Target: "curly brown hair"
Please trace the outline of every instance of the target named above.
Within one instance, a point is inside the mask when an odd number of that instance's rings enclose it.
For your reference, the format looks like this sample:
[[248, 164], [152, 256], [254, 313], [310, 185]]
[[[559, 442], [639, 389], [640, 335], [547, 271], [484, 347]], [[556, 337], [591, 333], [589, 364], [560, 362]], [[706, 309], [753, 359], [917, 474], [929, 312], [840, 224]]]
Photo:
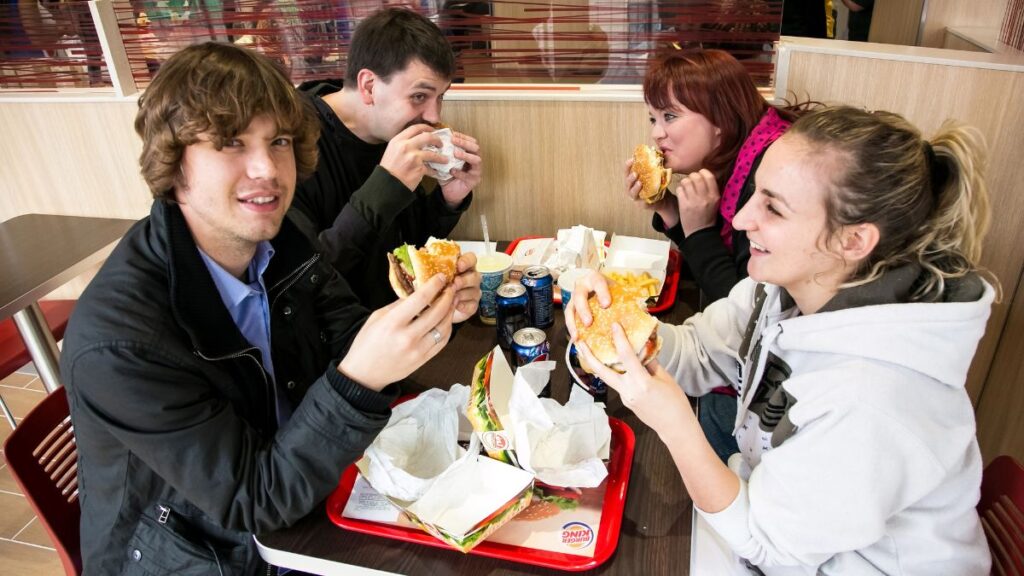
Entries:
[[164, 63], [151, 84], [139, 99], [135, 128], [144, 142], [140, 160], [141, 172], [155, 199], [171, 199], [181, 171], [180, 165], [185, 148], [199, 141], [201, 135], [208, 135], [218, 150], [231, 138], [245, 131], [255, 117], [266, 114], [275, 121], [279, 130], [293, 137], [297, 173], [300, 180], [312, 174], [316, 167], [319, 126], [310, 103], [299, 94], [279, 65], [257, 52], [229, 44], [209, 42], [186, 47]]

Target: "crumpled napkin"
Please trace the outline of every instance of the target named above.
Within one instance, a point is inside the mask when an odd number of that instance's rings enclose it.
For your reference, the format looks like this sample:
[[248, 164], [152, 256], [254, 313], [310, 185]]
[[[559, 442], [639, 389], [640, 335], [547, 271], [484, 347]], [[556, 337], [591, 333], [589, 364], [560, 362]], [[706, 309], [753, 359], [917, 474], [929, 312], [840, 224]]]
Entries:
[[432, 132], [441, 139], [443, 144], [441, 148], [430, 145], [425, 146], [423, 149], [442, 154], [448, 158], [447, 163], [426, 162], [426, 164], [435, 171], [435, 176], [439, 183], [444, 184], [452, 179], [451, 170], [460, 169], [465, 165], [465, 160], [456, 158], [454, 152], [456, 149], [464, 151], [461, 147], [455, 146], [452, 142], [452, 138], [453, 134], [451, 128], [445, 128]]
[[383, 495], [407, 502], [419, 499], [446, 469], [466, 453], [458, 444], [461, 411], [468, 402], [469, 388], [456, 383], [449, 391], [431, 389], [410, 400], [395, 407], [388, 423], [364, 454], [367, 464], [364, 475], [374, 488]]
[[543, 387], [556, 364], [554, 361], [528, 363], [517, 370], [509, 403], [509, 411], [513, 421], [512, 431], [519, 464], [525, 469], [534, 473], [541, 482], [556, 486], [597, 487], [607, 475], [607, 468], [602, 460], [609, 458], [611, 433], [607, 415], [602, 404], [595, 403], [589, 394], [574, 397], [564, 406], [549, 398], [537, 398], [537, 392]]

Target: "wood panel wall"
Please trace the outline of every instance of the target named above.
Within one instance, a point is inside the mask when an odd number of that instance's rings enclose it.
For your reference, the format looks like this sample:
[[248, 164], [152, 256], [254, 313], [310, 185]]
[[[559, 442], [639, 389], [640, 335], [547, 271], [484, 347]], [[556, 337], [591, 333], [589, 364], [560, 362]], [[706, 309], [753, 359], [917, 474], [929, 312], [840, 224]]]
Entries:
[[[942, 48], [944, 41], [944, 32], [947, 27], [982, 26], [1000, 28], [1008, 0], [876, 0], [869, 36], [871, 42]], [[922, 12], [924, 17], [924, 24], [922, 29]]]
[[456, 237], [481, 238], [479, 214], [486, 213], [492, 238], [512, 238], [524, 235], [553, 235], [556, 230], [578, 224], [629, 235], [658, 237], [651, 228], [649, 213], [627, 199], [624, 189], [624, 166], [636, 144], [650, 142], [647, 108], [643, 103], [581, 102], [456, 101], [446, 103], [445, 117], [447, 122], [476, 136], [485, 154], [485, 174], [468, 214], [464, 216], [455, 232]]
[[916, 45], [925, 0], [876, 0], [873, 10], [871, 25], [869, 32], [869, 41], [875, 43], [895, 44], [911, 46]]
[[1024, 176], [1024, 165], [1017, 156], [1024, 147], [1024, 109], [1019, 95], [1024, 93], [1024, 73], [848, 56], [795, 52], [789, 64], [789, 90], [827, 102], [840, 102], [901, 113], [928, 135], [937, 130], [945, 118], [956, 118], [979, 128], [986, 137], [990, 150], [988, 179], [994, 212], [994, 220], [985, 244], [984, 264], [1000, 281], [1005, 292], [1004, 302], [994, 307], [985, 336], [980, 345], [968, 379], [968, 390], [978, 409], [979, 433], [986, 460], [1003, 451], [1024, 459], [1024, 435], [1008, 440], [1003, 424], [1007, 415], [1024, 413], [1024, 395], [1015, 390], [1024, 386], [1024, 376], [1006, 364], [1024, 354], [1024, 333], [1020, 324], [1006, 325], [1010, 304], [1022, 297], [1015, 294], [1024, 265], [1024, 243], [1020, 242], [1020, 222], [1024, 220], [1024, 196], [1017, 191]]
[[[137, 105], [134, 99], [118, 101], [78, 102], [0, 102], [0, 126], [7, 137], [0, 139], [0, 222], [28, 212], [70, 215], [140, 218], [148, 214], [152, 198], [137, 168], [141, 142], [134, 132], [133, 123]], [[49, 298], [76, 298], [95, 274], [94, 269], [53, 292]]]
[[946, 27], [963, 27], [974, 26], [989, 27], [998, 29], [1001, 25], [1006, 8], [1007, 0], [927, 0], [924, 27], [921, 33], [920, 46], [942, 48], [944, 41]]

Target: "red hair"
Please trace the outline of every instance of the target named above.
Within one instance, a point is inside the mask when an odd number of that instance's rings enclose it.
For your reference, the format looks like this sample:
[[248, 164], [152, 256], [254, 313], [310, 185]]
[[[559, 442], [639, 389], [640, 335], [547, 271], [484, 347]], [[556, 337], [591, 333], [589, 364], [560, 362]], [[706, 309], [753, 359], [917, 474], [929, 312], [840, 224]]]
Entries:
[[[711, 49], [698, 51], [672, 51], [651, 62], [645, 76], [643, 86], [645, 102], [656, 109], [669, 109], [673, 107], [673, 98], [688, 109], [703, 115], [721, 131], [720, 143], [703, 162], [703, 166], [713, 172], [722, 188], [728, 179], [741, 146], [770, 105], [762, 97], [745, 68], [731, 55], [725, 51]], [[791, 115], [783, 113], [783, 118]]]

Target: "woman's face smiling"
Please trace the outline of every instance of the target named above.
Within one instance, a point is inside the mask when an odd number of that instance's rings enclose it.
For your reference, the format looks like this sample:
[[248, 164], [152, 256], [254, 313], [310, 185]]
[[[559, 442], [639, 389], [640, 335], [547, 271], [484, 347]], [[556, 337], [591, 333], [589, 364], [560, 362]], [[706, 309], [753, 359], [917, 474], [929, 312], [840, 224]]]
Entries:
[[696, 171], [703, 167], [705, 159], [719, 146], [721, 130], [715, 126], [702, 114], [688, 109], [670, 95], [671, 105], [668, 109], [659, 109], [649, 106], [652, 139], [665, 156], [665, 166], [678, 173], [687, 174]]
[[837, 171], [838, 156], [833, 152], [816, 149], [802, 136], [786, 135], [774, 143], [765, 154], [755, 177], [756, 187], [754, 195], [736, 215], [733, 224], [736, 229], [745, 231], [750, 242], [751, 256], [748, 265], [748, 274], [755, 280], [777, 285], [787, 290], [805, 314], [814, 312], [827, 302], [850, 273], [850, 265], [835, 251], [829, 250], [830, 243], [826, 238], [826, 214], [825, 201], [829, 180]]

